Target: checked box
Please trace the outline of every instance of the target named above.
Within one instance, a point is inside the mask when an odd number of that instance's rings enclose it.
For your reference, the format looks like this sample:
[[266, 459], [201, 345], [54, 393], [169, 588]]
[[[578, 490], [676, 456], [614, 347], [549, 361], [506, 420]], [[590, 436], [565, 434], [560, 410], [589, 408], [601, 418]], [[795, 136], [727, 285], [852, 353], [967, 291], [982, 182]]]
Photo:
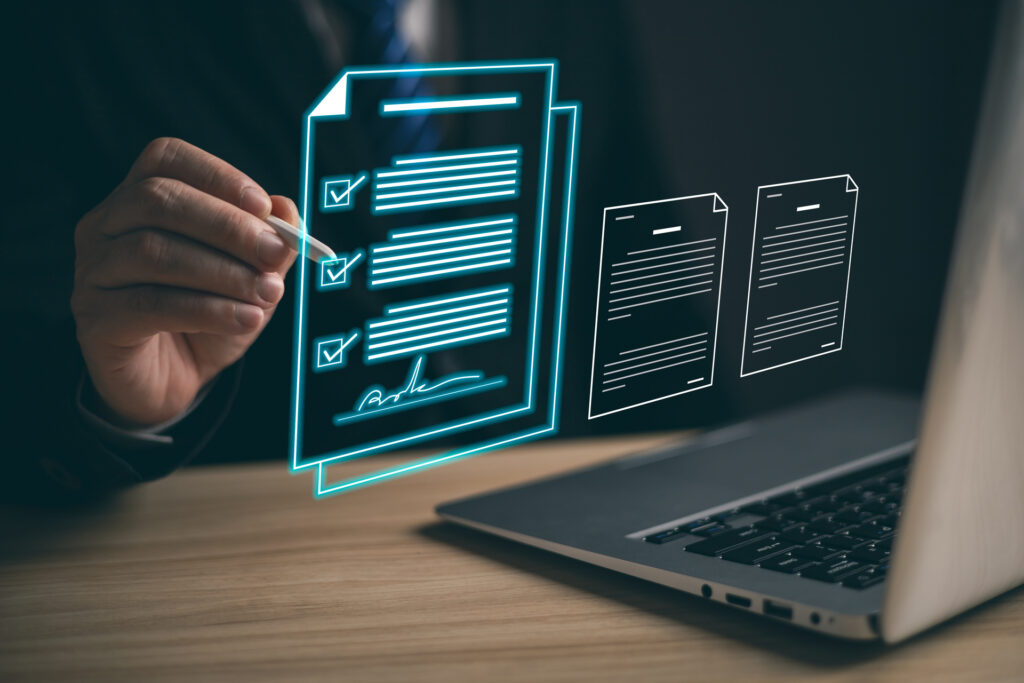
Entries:
[[349, 254], [339, 256], [335, 258], [326, 258], [319, 261], [320, 275], [317, 287], [321, 291], [325, 290], [346, 288], [350, 282], [348, 275], [349, 270], [353, 269], [363, 258], [365, 253], [361, 248]]
[[348, 350], [361, 338], [361, 332], [358, 328], [353, 330], [347, 335], [336, 335], [318, 338], [314, 341], [315, 353], [315, 370], [319, 372], [344, 368], [347, 363]]
[[322, 180], [323, 190], [322, 211], [327, 212], [352, 210], [354, 203], [354, 193], [367, 178], [367, 173], [362, 173], [354, 179], [351, 175], [327, 177]]

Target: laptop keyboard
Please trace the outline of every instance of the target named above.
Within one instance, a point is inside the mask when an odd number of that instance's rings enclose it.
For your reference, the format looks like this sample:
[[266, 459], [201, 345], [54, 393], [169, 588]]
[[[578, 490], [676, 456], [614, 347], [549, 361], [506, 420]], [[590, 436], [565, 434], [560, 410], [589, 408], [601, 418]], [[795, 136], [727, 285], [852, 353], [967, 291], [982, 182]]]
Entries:
[[685, 551], [829, 583], [839, 584], [852, 589], [864, 589], [884, 581], [899, 515], [909, 455], [899, 459], [792, 491], [645, 537], [644, 541], [656, 544], [681, 542]]

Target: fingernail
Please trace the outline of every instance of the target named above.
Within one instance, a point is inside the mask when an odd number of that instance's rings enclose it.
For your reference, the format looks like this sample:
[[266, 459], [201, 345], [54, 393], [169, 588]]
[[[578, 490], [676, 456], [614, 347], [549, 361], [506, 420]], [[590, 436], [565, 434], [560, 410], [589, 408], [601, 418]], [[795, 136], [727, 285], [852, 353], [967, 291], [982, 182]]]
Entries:
[[247, 187], [242, 190], [239, 202], [239, 207], [245, 211], [262, 218], [270, 214], [272, 207], [271, 201], [267, 194], [260, 189], [252, 187]]
[[270, 267], [276, 267], [282, 264], [286, 257], [288, 252], [288, 247], [284, 241], [275, 233], [270, 231], [265, 231], [259, 238], [257, 244], [257, 257], [266, 265]]
[[235, 309], [235, 319], [243, 330], [254, 330], [262, 323], [263, 317], [263, 311], [259, 308], [255, 306], [246, 304], [236, 304]]
[[275, 274], [263, 274], [258, 277], [256, 287], [256, 291], [259, 297], [269, 304], [276, 304], [281, 298], [284, 292], [284, 285], [282, 279]]

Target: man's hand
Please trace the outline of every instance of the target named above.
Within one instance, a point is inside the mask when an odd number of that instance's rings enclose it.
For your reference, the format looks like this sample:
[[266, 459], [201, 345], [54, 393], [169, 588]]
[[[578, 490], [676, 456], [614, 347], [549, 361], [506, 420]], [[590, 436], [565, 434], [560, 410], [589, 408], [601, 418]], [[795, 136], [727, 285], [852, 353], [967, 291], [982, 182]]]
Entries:
[[201, 388], [227, 366], [239, 360], [267, 323], [284, 293], [283, 277], [297, 255], [261, 220], [271, 213], [296, 226], [299, 220], [294, 202], [282, 196], [269, 196], [255, 182], [229, 164], [181, 140], [161, 138], [148, 144], [123, 181], [105, 200], [81, 219], [75, 230], [76, 259], [74, 288], [71, 300], [77, 335], [93, 385], [114, 415], [130, 425], [153, 425], [177, 416], [190, 405]]

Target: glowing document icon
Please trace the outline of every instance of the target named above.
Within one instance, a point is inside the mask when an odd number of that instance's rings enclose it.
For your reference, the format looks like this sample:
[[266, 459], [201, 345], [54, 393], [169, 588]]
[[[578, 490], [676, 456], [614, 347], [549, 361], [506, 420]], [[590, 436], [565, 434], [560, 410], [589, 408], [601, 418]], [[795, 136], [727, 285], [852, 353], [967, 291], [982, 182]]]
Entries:
[[607, 415], [711, 386], [713, 379], [722, 270], [729, 208], [716, 193], [605, 208], [604, 214], [589, 409], [589, 419]]
[[758, 187], [741, 374], [746, 376], [838, 351], [842, 348], [855, 222], [859, 189], [849, 174]]
[[[306, 229], [342, 256], [319, 267], [298, 259], [291, 470], [314, 470], [316, 496], [328, 495], [557, 431], [560, 376], [574, 194], [578, 105], [555, 103], [557, 64], [551, 61], [359, 68], [344, 71], [307, 113], [304, 135], [303, 215]], [[331, 481], [330, 466], [335, 463], [409, 446], [427, 446], [456, 434], [466, 446], [343, 481]], [[413, 154], [385, 148], [404, 133], [422, 131], [426, 123], [438, 130], [473, 131], [472, 141]], [[421, 81], [436, 93], [456, 83], [467, 94], [402, 99], [401, 93], [422, 92]]]

